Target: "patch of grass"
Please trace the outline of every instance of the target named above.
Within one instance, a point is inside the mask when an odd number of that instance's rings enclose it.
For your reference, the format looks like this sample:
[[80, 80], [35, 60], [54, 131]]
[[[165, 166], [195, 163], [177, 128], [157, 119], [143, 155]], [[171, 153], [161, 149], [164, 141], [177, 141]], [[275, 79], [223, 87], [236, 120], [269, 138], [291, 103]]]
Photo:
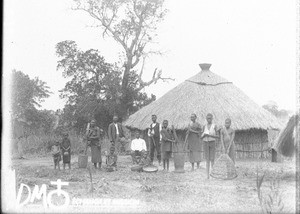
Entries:
[[145, 184], [140, 187], [142, 191], [147, 192], [152, 192], [155, 188], [155, 186], [153, 185], [147, 185]]
[[263, 193], [262, 189], [262, 185], [264, 181], [266, 173], [265, 171], [262, 176], [259, 176], [258, 169], [257, 170], [257, 178], [256, 183], [257, 189], [257, 193], [261, 208], [263, 213], [271, 214], [272, 213], [282, 213], [282, 212], [286, 213], [287, 210], [284, 210], [283, 195], [282, 191], [280, 191], [280, 178], [276, 177], [269, 181], [269, 184], [267, 188]]

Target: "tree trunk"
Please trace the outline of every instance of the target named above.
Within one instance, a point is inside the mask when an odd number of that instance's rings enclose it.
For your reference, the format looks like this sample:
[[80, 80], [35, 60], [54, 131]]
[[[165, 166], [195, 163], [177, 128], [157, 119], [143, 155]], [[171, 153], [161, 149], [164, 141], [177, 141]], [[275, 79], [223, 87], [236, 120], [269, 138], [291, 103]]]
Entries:
[[127, 118], [129, 116], [128, 113], [128, 104], [130, 100], [130, 95], [128, 90], [129, 78], [130, 71], [132, 67], [132, 54], [127, 53], [127, 61], [124, 65], [125, 70], [124, 71], [122, 82], [122, 93], [120, 111], [120, 116], [123, 119]]
[[270, 162], [277, 162], [277, 153], [273, 148], [272, 150], [272, 161]]

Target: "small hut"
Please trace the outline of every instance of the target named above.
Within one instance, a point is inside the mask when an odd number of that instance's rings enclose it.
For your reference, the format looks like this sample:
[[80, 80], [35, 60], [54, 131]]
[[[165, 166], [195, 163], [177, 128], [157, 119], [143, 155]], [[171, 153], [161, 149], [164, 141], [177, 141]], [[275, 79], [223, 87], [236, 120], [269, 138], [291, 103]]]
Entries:
[[216, 74], [210, 71], [211, 64], [199, 64], [202, 70], [197, 74], [186, 80], [168, 92], [157, 100], [144, 107], [129, 117], [124, 124], [127, 128], [134, 129], [147, 130], [151, 122], [151, 115], [156, 113], [159, 123], [166, 119], [174, 126], [182, 140], [185, 136], [185, 130], [187, 129], [191, 113], [195, 113], [200, 123], [204, 125], [207, 113], [212, 113], [214, 117], [214, 123], [222, 127], [226, 118], [231, 118], [232, 122], [232, 128], [236, 130], [236, 135], [235, 139], [237, 155], [239, 157], [256, 157], [264, 154], [268, 154], [268, 150], [270, 146], [268, 142], [268, 130], [278, 130], [283, 126], [277, 119], [277, 118], [254, 102], [250, 98], [231, 82]]
[[278, 138], [277, 138], [273, 147], [275, 150], [277, 152], [282, 155], [286, 157], [292, 157], [295, 153], [297, 145], [297, 140], [296, 142], [297, 135], [296, 137], [297, 131], [297, 127], [299, 127], [299, 115], [295, 114], [297, 115], [293, 115], [289, 120], [284, 129], [283, 128], [279, 134]]

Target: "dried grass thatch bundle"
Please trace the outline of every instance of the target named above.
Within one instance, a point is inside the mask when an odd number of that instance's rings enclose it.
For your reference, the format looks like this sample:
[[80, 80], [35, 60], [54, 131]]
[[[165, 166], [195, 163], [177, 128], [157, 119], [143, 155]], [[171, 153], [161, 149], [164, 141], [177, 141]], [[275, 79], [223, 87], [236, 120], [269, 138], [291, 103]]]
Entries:
[[235, 165], [234, 163], [228, 155], [229, 154], [223, 154], [219, 156], [214, 165], [210, 175], [215, 178], [227, 180], [236, 178], [237, 176]]
[[297, 129], [296, 131], [299, 121], [299, 115], [293, 115], [289, 120], [286, 126], [280, 133], [273, 147], [276, 151], [284, 156], [291, 157], [295, 154], [296, 146], [296, 136], [295, 136]]
[[199, 121], [205, 121], [206, 115], [208, 113], [212, 113], [214, 117], [214, 124], [223, 124], [226, 118], [232, 118], [232, 128], [236, 130], [261, 129], [265, 130], [270, 129], [279, 129], [283, 126], [272, 114], [261, 107], [253, 101], [231, 82], [217, 75], [209, 70], [211, 64], [200, 64], [202, 71], [177, 86], [168, 92], [162, 97], [146, 106], [130, 116], [124, 123], [128, 128], [135, 129], [146, 130], [151, 122], [151, 114], [156, 114], [159, 122], [165, 119], [174, 125], [176, 130], [185, 130], [189, 126], [187, 121], [191, 113], [195, 113], [197, 116]]

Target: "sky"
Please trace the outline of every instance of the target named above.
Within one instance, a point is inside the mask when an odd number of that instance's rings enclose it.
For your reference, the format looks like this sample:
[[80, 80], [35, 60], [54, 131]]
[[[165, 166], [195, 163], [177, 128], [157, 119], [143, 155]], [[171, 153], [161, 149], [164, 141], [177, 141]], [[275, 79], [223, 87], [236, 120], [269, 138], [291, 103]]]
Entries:
[[[214, 0], [190, 0], [182, 1], [166, 0], [165, 7], [169, 10], [158, 31], [157, 46], [164, 54], [160, 56], [154, 56], [147, 61], [143, 78], [146, 80], [150, 79], [155, 68], [161, 69], [165, 77], [172, 77], [176, 81], [166, 82], [160, 82], [145, 89], [146, 93], [154, 93], [158, 98], [177, 85], [200, 71], [199, 63], [211, 63], [211, 71], [231, 81], [259, 105], [267, 104], [271, 100], [276, 102], [281, 109], [296, 110], [296, 51], [297, 25], [296, 0], [228, 0], [224, 1]], [[72, 10], [73, 1], [69, 0], [6, 0], [4, 4], [4, 77], [8, 80], [12, 69], [20, 70], [32, 78], [38, 77], [49, 85], [53, 94], [42, 104], [42, 108], [54, 110], [63, 108], [65, 101], [59, 98], [59, 92], [64, 86], [67, 80], [62, 77], [62, 73], [56, 69], [58, 58], [55, 54], [55, 45], [59, 42], [66, 40], [74, 40], [83, 51], [91, 48], [98, 49], [108, 62], [117, 62], [121, 49], [111, 38], [102, 38], [101, 29], [89, 26], [94, 25], [94, 20], [84, 13]]]

